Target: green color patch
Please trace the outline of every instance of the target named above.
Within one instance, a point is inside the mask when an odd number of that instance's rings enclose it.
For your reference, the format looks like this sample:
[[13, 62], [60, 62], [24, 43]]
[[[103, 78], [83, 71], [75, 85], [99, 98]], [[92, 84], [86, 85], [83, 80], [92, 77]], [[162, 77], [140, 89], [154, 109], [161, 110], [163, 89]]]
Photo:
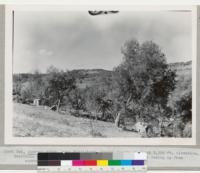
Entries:
[[109, 160], [108, 163], [109, 166], [120, 166], [121, 165], [121, 161], [119, 160]]

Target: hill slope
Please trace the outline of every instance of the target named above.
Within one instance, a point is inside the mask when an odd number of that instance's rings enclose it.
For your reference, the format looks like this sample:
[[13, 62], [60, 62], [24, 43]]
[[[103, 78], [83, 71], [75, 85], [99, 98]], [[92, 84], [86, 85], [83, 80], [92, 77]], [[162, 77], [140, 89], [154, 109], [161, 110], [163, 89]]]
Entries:
[[[112, 82], [112, 75], [114, 75], [114, 71], [110, 71], [101, 69], [91, 69], [87, 70], [75, 70], [72, 72], [76, 73], [77, 81], [78, 86], [81, 88], [89, 87], [92, 86], [96, 85], [97, 86], [102, 86], [106, 85], [103, 83], [107, 80], [108, 82]], [[171, 63], [169, 64], [169, 68], [176, 71], [177, 77], [177, 81], [180, 82], [181, 82], [182, 78], [191, 78], [192, 70], [192, 61], [187, 61], [189, 62], [183, 62]]]
[[123, 131], [116, 127], [115, 127], [113, 123], [92, 120], [79, 117], [75, 117], [68, 114], [63, 115], [56, 112], [44, 109], [44, 107], [38, 107], [27, 105], [16, 103], [14, 103], [14, 121], [13, 132], [15, 137], [139, 137], [139, 134], [133, 132]]
[[[80, 87], [78, 88], [83, 88], [95, 86], [102, 86], [106, 84], [103, 82], [112, 82], [112, 77], [114, 73], [114, 71], [112, 71], [101, 69], [76, 69], [78, 70], [74, 70], [70, 71], [76, 79], [77, 85]], [[171, 63], [169, 64], [169, 68], [173, 69], [171, 70], [176, 70], [177, 76], [177, 77], [182, 76], [186, 76], [190, 75], [191, 77], [192, 62], [190, 61], [186, 62]], [[34, 74], [30, 74], [29, 73], [25, 74], [14, 74], [13, 77], [13, 81], [15, 86], [15, 83], [20, 82], [21, 84], [24, 83], [32, 78]], [[45, 79], [45, 78], [47, 74], [40, 74], [41, 77]]]

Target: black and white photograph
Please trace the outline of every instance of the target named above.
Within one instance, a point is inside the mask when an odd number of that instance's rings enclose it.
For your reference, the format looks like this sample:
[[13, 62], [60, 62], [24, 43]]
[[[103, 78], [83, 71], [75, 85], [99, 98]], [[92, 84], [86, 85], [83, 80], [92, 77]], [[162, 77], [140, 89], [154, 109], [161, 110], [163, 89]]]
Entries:
[[168, 10], [148, 11], [107, 10], [97, 11], [88, 9], [79, 11], [14, 11], [12, 15], [13, 19], [13, 29], [12, 77], [12, 102], [13, 106], [12, 123], [12, 136], [19, 138], [35, 138], [39, 137], [48, 138], [91, 138], [95, 139], [100, 138], [140, 139], [149, 138], [170, 139], [174, 138], [181, 139], [194, 137], [193, 132], [192, 71], [193, 54], [192, 45], [192, 14], [191, 10], [173, 11]]

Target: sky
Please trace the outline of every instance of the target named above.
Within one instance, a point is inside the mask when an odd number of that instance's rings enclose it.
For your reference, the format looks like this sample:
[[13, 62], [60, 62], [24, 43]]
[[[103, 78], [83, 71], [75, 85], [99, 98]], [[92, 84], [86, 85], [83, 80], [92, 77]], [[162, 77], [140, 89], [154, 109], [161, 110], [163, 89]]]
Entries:
[[183, 62], [191, 60], [192, 54], [192, 15], [190, 11], [153, 11], [121, 11], [116, 14], [103, 15], [93, 16], [89, 15], [87, 11], [67, 11], [41, 12], [19, 11], [15, 12], [14, 29], [14, 46], [13, 69], [14, 73], [28, 73], [38, 71], [45, 73], [48, 67], [52, 65], [62, 70], [83, 69], [93, 69], [97, 68], [111, 70], [121, 63], [123, 56], [121, 53], [121, 46], [128, 40], [133, 39], [137, 39], [141, 44], [145, 41], [149, 41], [151, 40], [159, 45], [162, 51], [166, 56], [168, 63], [177, 62]]

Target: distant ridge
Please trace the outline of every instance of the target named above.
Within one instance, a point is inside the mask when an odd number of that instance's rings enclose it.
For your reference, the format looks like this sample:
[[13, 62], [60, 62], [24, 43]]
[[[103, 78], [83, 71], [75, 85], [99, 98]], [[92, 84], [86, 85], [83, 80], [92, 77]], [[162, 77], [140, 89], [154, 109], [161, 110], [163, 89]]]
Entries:
[[[69, 72], [76, 73], [81, 73], [86, 75], [87, 74], [92, 74], [90, 75], [95, 74], [93, 75], [97, 74], [100, 74], [105, 73], [109, 74], [113, 73], [113, 70], [108, 70], [97, 68], [99, 69], [79, 69], [69, 70]], [[186, 66], [190, 67], [192, 65], [192, 61], [189, 61], [185, 62], [180, 62], [170, 63], [168, 64], [170, 68], [175, 69], [182, 67], [188, 67]], [[20, 74], [24, 75], [29, 74], [27, 75], [31, 75], [34, 73], [21, 73], [17, 74], [13, 74], [16, 75], [20, 75]], [[46, 73], [41, 73], [42, 75], [46, 75]]]
[[191, 66], [192, 65], [192, 61], [186, 61], [188, 62], [183, 62], [169, 63], [170, 68], [171, 67], [175, 67], [174, 68], [180, 67]]

